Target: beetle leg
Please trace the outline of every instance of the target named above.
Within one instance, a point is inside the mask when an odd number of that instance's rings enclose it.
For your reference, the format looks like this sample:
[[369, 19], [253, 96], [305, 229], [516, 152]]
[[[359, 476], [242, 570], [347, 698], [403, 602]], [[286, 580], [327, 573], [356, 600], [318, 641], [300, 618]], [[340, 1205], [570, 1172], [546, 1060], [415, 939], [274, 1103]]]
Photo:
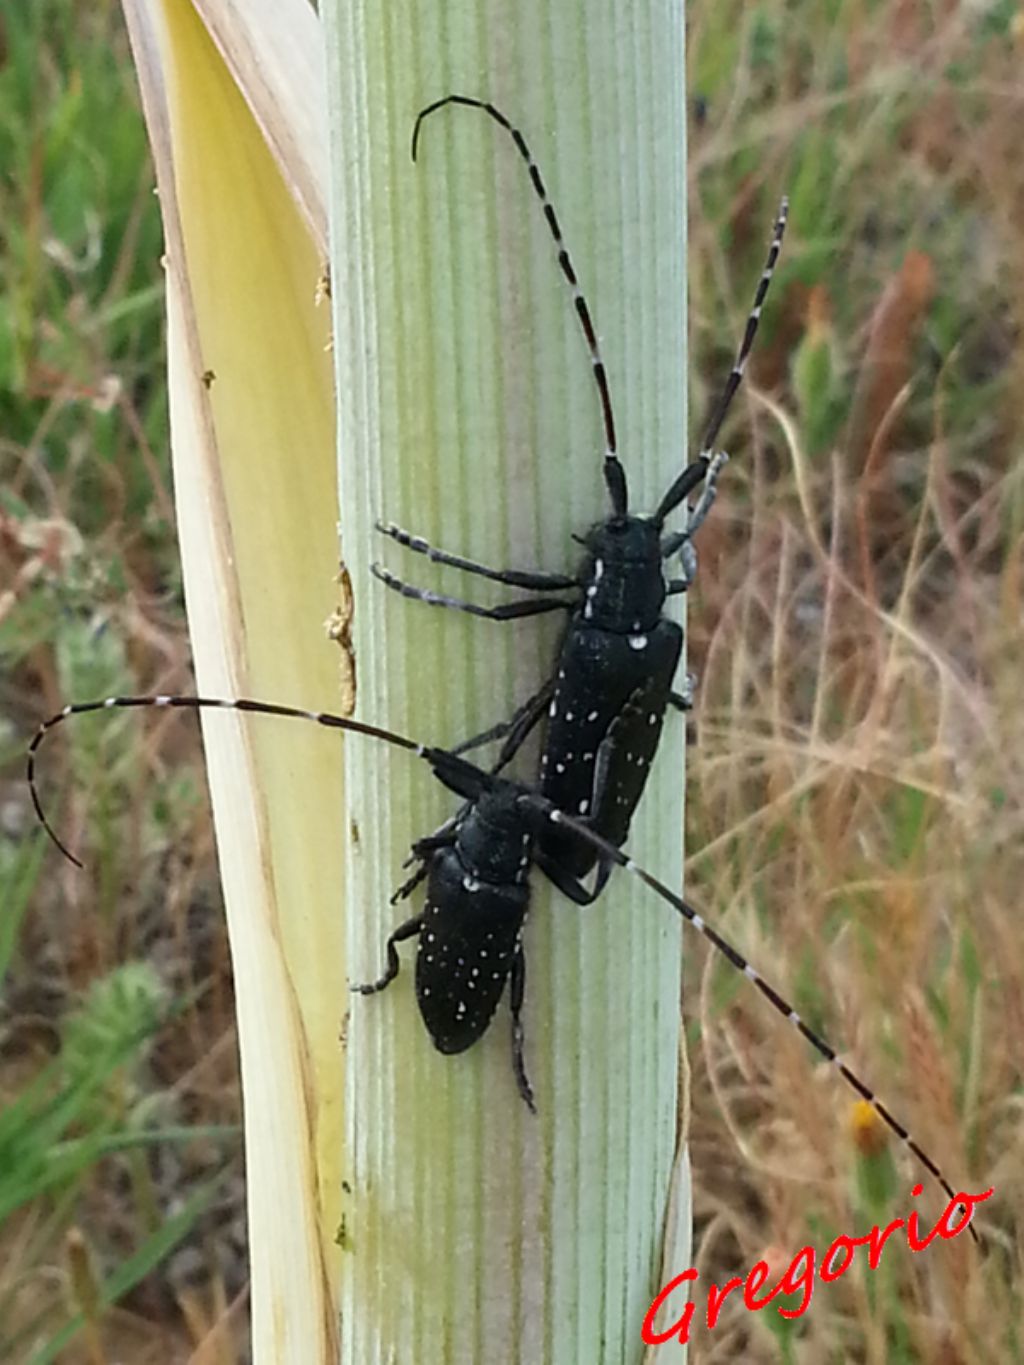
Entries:
[[723, 451], [719, 451], [711, 459], [700, 496], [693, 508], [688, 508], [688, 516], [686, 530], [688, 537], [692, 537], [707, 518], [717, 496], [717, 482], [719, 474], [730, 457]]
[[693, 673], [687, 671], [681, 693], [669, 692], [668, 697], [669, 704], [679, 711], [684, 713], [692, 710], [694, 703], [694, 696], [697, 680]]
[[525, 958], [520, 941], [516, 947], [510, 970], [510, 1005], [512, 1020], [512, 1063], [519, 1093], [533, 1114], [537, 1112], [532, 1089], [526, 1073], [524, 1054], [524, 1033], [521, 1016], [525, 992]]
[[453, 567], [506, 585], [540, 592], [563, 590], [578, 586], [578, 581], [573, 577], [536, 571], [526, 571], [505, 569], [497, 570], [473, 560], [447, 552], [430, 544], [422, 538], [414, 535], [393, 523], [377, 521], [376, 529], [403, 547], [424, 555], [432, 562]]
[[577, 603], [569, 599], [528, 599], [487, 607], [407, 584], [381, 565], [375, 563], [370, 565], [372, 574], [388, 587], [398, 592], [403, 596], [432, 605], [445, 607], [488, 619], [503, 621], [563, 610], [572, 611]]
[[397, 927], [389, 937], [386, 944], [387, 966], [385, 973], [376, 981], [372, 983], [352, 985], [352, 990], [365, 996], [385, 989], [399, 973], [400, 961], [396, 944], [419, 935], [423, 927], [422, 915], [416, 915]]
[[552, 677], [532, 696], [518, 708], [510, 719], [499, 723], [487, 731], [455, 746], [450, 752], [458, 755], [497, 739], [508, 737], [500, 753], [498, 763], [491, 771], [496, 774], [507, 765], [542, 716], [554, 690], [555, 681]]
[[729, 457], [723, 452], [717, 452], [710, 462], [701, 495], [693, 507], [687, 506], [687, 522], [685, 528], [665, 538], [661, 545], [662, 558], [670, 558], [679, 552], [684, 577], [669, 583], [668, 593], [686, 591], [696, 577], [697, 567], [696, 551], [692, 543], [693, 538], [706, 519], [716, 499], [718, 477]]
[[432, 855], [440, 849], [450, 847], [456, 842], [457, 828], [467, 809], [465, 804], [458, 812], [447, 820], [430, 835], [417, 840], [412, 844], [409, 856], [402, 862], [403, 869], [418, 863], [415, 872], [389, 897], [389, 904], [396, 905], [402, 900], [407, 899], [428, 874]]
[[[408, 898], [427, 876], [429, 869], [429, 863], [426, 859], [419, 863], [415, 872], [393, 892], [389, 899], [389, 905], [395, 906], [400, 902]], [[411, 857], [404, 865], [408, 865], [416, 859]]]
[[682, 577], [669, 580], [666, 586], [666, 596], [687, 592], [697, 577], [698, 559], [696, 548], [691, 539], [684, 537], [678, 547]]
[[534, 860], [536, 865], [561, 894], [578, 906], [587, 907], [597, 899], [606, 885], [613, 866], [606, 861], [598, 861], [593, 888], [589, 889], [577, 878], [568, 873], [543, 850], [535, 849]]

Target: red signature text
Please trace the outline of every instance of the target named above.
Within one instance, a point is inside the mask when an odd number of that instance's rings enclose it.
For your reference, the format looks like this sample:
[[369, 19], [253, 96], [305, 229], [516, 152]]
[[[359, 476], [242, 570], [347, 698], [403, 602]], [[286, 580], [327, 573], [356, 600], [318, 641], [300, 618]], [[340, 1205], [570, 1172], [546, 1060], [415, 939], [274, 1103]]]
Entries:
[[[992, 1195], [993, 1188], [979, 1194], [958, 1192], [928, 1235], [921, 1238], [916, 1210], [907, 1219], [897, 1218], [883, 1229], [876, 1227], [862, 1237], [838, 1236], [830, 1245], [821, 1260], [817, 1276], [825, 1284], [838, 1280], [851, 1266], [857, 1246], [867, 1246], [869, 1269], [877, 1269], [885, 1243], [894, 1233], [905, 1227], [907, 1243], [914, 1252], [924, 1251], [937, 1236], [950, 1241], [968, 1228], [975, 1206]], [[708, 1329], [716, 1327], [725, 1300], [730, 1294], [741, 1292], [742, 1304], [750, 1311], [760, 1311], [781, 1295], [802, 1294], [797, 1307], [776, 1309], [782, 1318], [797, 1319], [809, 1308], [816, 1280], [817, 1257], [811, 1245], [799, 1249], [779, 1281], [766, 1293], [760, 1294], [771, 1273], [768, 1263], [760, 1259], [745, 1278], [734, 1277], [721, 1287], [711, 1283], [708, 1290], [706, 1316]], [[674, 1339], [687, 1344], [696, 1303], [686, 1303], [680, 1316], [664, 1330], [655, 1330], [655, 1320], [678, 1290], [684, 1295], [686, 1286], [699, 1278], [699, 1272], [689, 1268], [667, 1283], [654, 1300], [644, 1320], [640, 1335], [646, 1345], [659, 1345]], [[917, 1183], [911, 1191], [914, 1198], [922, 1192], [923, 1186]]]

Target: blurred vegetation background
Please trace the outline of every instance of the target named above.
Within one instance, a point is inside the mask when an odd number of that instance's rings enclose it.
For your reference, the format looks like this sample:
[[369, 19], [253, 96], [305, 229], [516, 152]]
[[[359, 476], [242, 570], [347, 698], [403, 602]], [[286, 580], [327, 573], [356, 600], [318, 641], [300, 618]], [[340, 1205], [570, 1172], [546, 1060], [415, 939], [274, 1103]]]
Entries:
[[[690, 5], [692, 397], [695, 432], [730, 362], [780, 192], [791, 194], [790, 230], [749, 380], [728, 430], [729, 464], [716, 512], [701, 534], [701, 573], [690, 603], [690, 663], [700, 677], [690, 752], [689, 892], [880, 1092], [957, 1184], [996, 1192], [979, 1213], [986, 1255], [962, 1238], [915, 1256], [895, 1238], [875, 1273], [858, 1264], [793, 1323], [728, 1302], [714, 1332], [697, 1331], [692, 1360], [933, 1362], [1022, 1361], [1024, 947], [1017, 917], [1024, 862], [1022, 403], [1024, 12], [1013, 0], [694, 0]], [[113, 1], [38, 0], [0, 11], [0, 1352], [2, 1361], [245, 1361], [245, 1212], [230, 968], [197, 730], [187, 717], [117, 713], [69, 727], [47, 752], [42, 780], [62, 829], [89, 860], [79, 874], [42, 843], [23, 782], [24, 747], [37, 723], [72, 697], [192, 690], [168, 469], [159, 216], [121, 13]], [[698, 1271], [720, 1284], [764, 1257], [781, 1271], [796, 1252], [920, 1209], [925, 1230], [940, 1214], [941, 1196], [743, 983], [693, 944], [686, 965]]]

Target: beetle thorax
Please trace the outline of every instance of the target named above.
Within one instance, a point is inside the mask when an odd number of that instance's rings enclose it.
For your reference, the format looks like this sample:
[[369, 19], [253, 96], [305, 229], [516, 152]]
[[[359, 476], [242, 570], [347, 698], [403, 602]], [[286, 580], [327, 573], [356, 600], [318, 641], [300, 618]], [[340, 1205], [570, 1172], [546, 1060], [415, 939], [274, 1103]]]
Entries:
[[587, 553], [581, 576], [584, 594], [579, 614], [588, 625], [622, 634], [632, 634], [652, 630], [661, 616], [666, 594], [666, 587], [662, 565], [660, 528], [648, 517], [624, 515], [595, 524], [587, 534], [585, 541]]
[[484, 882], [505, 885], [524, 879], [529, 867], [531, 848], [531, 836], [525, 816], [517, 803], [521, 790], [513, 784], [502, 782], [490, 791], [485, 791], [468, 809], [458, 828], [456, 842], [456, 849], [460, 860], [468, 873]]

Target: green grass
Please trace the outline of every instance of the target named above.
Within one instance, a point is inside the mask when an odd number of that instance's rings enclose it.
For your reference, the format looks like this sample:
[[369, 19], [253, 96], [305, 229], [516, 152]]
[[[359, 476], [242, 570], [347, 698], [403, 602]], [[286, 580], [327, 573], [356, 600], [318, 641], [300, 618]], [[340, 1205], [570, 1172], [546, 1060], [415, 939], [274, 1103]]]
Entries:
[[[1016, 6], [697, 0], [689, 6], [691, 92], [705, 107], [691, 129], [691, 384], [696, 432], [740, 330], [779, 194], [791, 194], [791, 226], [752, 373], [726, 433], [733, 459], [701, 542], [701, 575], [690, 606], [690, 663], [701, 675], [689, 802], [690, 892], [866, 1077], [959, 1184], [997, 1190], [981, 1214], [987, 1258], [959, 1242], [915, 1255], [894, 1244], [877, 1273], [854, 1268], [791, 1325], [728, 1303], [713, 1334], [697, 1335], [692, 1360], [1021, 1360], [1022, 1057], [1024, 961], [1018, 909], [1023, 860], [1022, 605], [1021, 212], [1024, 196], [1016, 89], [1023, 37]], [[0, 1311], [6, 1359], [53, 1359], [83, 1303], [53, 1286], [68, 1264], [69, 1233], [84, 1228], [97, 1278], [91, 1294], [100, 1332], [137, 1331], [134, 1360], [192, 1334], [237, 1287], [214, 1254], [184, 1289], [161, 1242], [171, 1195], [202, 1204], [231, 1140], [209, 1138], [237, 1119], [230, 984], [198, 747], [182, 717], [106, 717], [74, 727], [46, 753], [44, 788], [89, 869], [77, 878], [38, 842], [20, 778], [24, 736], [67, 698], [118, 690], [190, 690], [169, 488], [161, 323], [160, 229], [127, 47], [116, 5], [47, 0], [6, 13], [0, 84], [0, 588], [0, 797], [0, 968], [4, 982], [0, 1146], [15, 1131], [17, 1154], [0, 1185]], [[695, 1210], [702, 1282], [745, 1273], [761, 1255], [782, 1258], [907, 1212], [918, 1171], [879, 1132], [855, 1127], [848, 1095], [744, 988], [694, 946], [687, 960]], [[83, 1088], [63, 1066], [76, 1008], [142, 958], [178, 1009]], [[190, 1214], [175, 1231], [206, 1251], [218, 1239]], [[159, 1154], [213, 1143], [215, 1156], [168, 1164]], [[926, 1179], [921, 1221], [943, 1207]], [[102, 1311], [122, 1291], [120, 1317]], [[790, 436], [762, 394], [790, 419]]]
[[[194, 749], [183, 766], [123, 724], [78, 729], [56, 752], [48, 788], [58, 813], [88, 848], [89, 872], [76, 881], [38, 840], [18, 778], [27, 728], [63, 697], [163, 681], [190, 688], [170, 493], [163, 341], [162, 235], [133, 72], [118, 5], [45, 1], [4, 11], [0, 71], [0, 704], [0, 798], [0, 978], [3, 994], [0, 1072], [0, 1356], [5, 1362], [67, 1360], [75, 1338], [96, 1358], [95, 1320], [102, 1315], [106, 1347], [134, 1360], [165, 1359], [182, 1339], [181, 1295], [237, 1293], [246, 1272], [236, 1250], [205, 1265], [212, 1227], [244, 1228], [230, 983], [209, 834], [193, 835], [206, 821], [203, 778]], [[200, 1272], [179, 1259], [182, 1244], [200, 1251]]]

